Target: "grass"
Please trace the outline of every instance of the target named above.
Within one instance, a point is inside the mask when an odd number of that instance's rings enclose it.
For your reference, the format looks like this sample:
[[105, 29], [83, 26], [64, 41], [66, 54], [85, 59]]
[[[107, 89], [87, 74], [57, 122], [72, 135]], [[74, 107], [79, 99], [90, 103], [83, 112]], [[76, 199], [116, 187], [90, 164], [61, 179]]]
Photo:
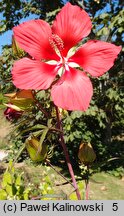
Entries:
[[[90, 186], [89, 199], [96, 200], [123, 200], [124, 198], [124, 182], [120, 179], [109, 174], [104, 172], [100, 172], [102, 173], [97, 173], [92, 175], [90, 179]], [[73, 191], [73, 187], [69, 184], [61, 185], [61, 184], [65, 182], [62, 177], [58, 175], [55, 171], [50, 168], [46, 171], [45, 171], [43, 166], [33, 167], [35, 166], [27, 166], [29, 167], [25, 167], [25, 173], [28, 177], [28, 181], [38, 186], [39, 183], [42, 182], [43, 177], [48, 175], [53, 183], [54, 190], [58, 193], [63, 193], [67, 195], [67, 196]], [[59, 169], [60, 171], [60, 168], [56, 167], [57, 171]], [[55, 185], [59, 185], [60, 183], [60, 186], [57, 186]], [[44, 176], [43, 174], [44, 172]]]
[[[90, 186], [89, 199], [96, 200], [123, 200], [124, 198], [124, 182], [120, 179], [109, 174], [104, 172], [100, 172], [102, 173], [97, 173], [92, 175], [90, 181]], [[50, 168], [45, 174], [46, 175], [50, 176], [52, 182], [54, 182], [54, 188], [57, 193], [61, 193], [62, 192], [67, 195], [68, 195], [73, 191], [73, 187], [70, 185], [69, 184], [61, 185], [61, 183], [65, 182], [62, 177], [58, 176], [58, 174]], [[25, 169], [28, 176], [32, 183], [38, 184], [38, 183], [42, 182], [42, 177], [43, 179], [42, 172], [43, 174], [42, 169], [44, 168], [29, 166]], [[60, 184], [60, 186], [56, 186], [56, 184]], [[56, 169], [59, 169], [57, 166]]]
[[[122, 178], [121, 179], [113, 176], [109, 174], [104, 172], [94, 174], [91, 178], [90, 185], [90, 199], [97, 200], [123, 200], [124, 198], [124, 182]], [[97, 183], [94, 182], [96, 181]]]

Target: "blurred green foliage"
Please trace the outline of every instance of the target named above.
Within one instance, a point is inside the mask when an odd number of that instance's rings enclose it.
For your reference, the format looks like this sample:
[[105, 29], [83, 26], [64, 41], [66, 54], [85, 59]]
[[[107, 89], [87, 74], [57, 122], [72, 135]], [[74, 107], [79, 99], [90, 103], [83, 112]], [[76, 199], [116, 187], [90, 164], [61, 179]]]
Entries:
[[[18, 169], [14, 167], [14, 163], [10, 159], [8, 166], [8, 167], [4, 173], [2, 178], [0, 192], [0, 200], [48, 200], [61, 199], [65, 199], [67, 195], [61, 192], [62, 193], [59, 193], [55, 194], [54, 187], [54, 182], [50, 180], [52, 179], [50, 178], [55, 179], [55, 175], [52, 173], [49, 177], [48, 175], [50, 171], [50, 168], [46, 166], [45, 165], [42, 171], [42, 180], [38, 179], [38, 180], [37, 184], [36, 182], [31, 183], [26, 181], [24, 174], [27, 174], [24, 172], [22, 172]], [[74, 199], [75, 196], [74, 195], [69, 199]], [[81, 184], [83, 183], [79, 182], [79, 186], [81, 186]]]
[[3, 175], [2, 183], [1, 184], [2, 188], [0, 190], [0, 200], [27, 200], [29, 199], [29, 195], [31, 191], [31, 187], [29, 186], [25, 186], [24, 184], [23, 173], [19, 174], [16, 172], [14, 167], [12, 163], [12, 161], [10, 161], [7, 169]]

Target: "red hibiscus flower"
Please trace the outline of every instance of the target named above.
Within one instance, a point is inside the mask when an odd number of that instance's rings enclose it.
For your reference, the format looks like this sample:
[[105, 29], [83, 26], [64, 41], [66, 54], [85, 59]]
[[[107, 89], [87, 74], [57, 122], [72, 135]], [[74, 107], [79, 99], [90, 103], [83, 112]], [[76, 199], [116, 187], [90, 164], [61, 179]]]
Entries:
[[71, 110], [81, 110], [85, 111], [88, 107], [93, 93], [92, 83], [86, 73], [88, 73], [94, 77], [98, 77], [102, 75], [113, 66], [115, 60], [121, 49], [121, 47], [103, 41], [91, 40], [84, 44], [78, 48], [75, 47], [80, 41], [90, 33], [92, 25], [90, 19], [90, 18], [86, 12], [77, 6], [74, 6], [69, 3], [67, 3], [56, 17], [55, 21], [53, 23], [52, 27], [46, 22], [42, 20], [32, 20], [21, 24], [13, 29], [14, 31], [14, 36], [20, 47], [26, 51], [32, 58], [24, 58], [16, 62], [15, 63], [12, 70], [13, 82], [15, 86], [21, 89], [30, 89], [39, 90], [51, 88], [51, 95], [55, 105], [64, 109]]
[[22, 115], [23, 111], [19, 111], [12, 109], [14, 108], [9, 107], [8, 106], [4, 112], [4, 114], [7, 120], [12, 121], [16, 120]]

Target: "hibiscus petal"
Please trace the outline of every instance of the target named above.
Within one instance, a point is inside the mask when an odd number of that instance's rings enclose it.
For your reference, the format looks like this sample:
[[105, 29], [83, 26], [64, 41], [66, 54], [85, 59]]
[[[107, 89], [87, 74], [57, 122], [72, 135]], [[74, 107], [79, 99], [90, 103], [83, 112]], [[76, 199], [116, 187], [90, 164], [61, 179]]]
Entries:
[[28, 21], [21, 24], [16, 27], [13, 28], [14, 34], [14, 36], [18, 43], [21, 48], [23, 49], [33, 57], [38, 60], [43, 59], [47, 60], [56, 59], [57, 61], [58, 57], [53, 49], [50, 44], [49, 39], [50, 38], [52, 34], [51, 29], [48, 23], [42, 20], [30, 20], [32, 21]]
[[93, 90], [91, 82], [88, 76], [84, 73], [82, 73], [82, 72], [72, 68], [70, 68], [70, 70], [65, 72], [63, 76], [61, 78], [56, 84], [52, 86], [52, 88], [51, 92], [52, 98], [55, 104], [56, 105], [61, 108], [68, 110], [79, 110], [86, 111], [89, 105], [93, 92]]
[[50, 65], [36, 60], [32, 60], [28, 58], [23, 58], [22, 60], [16, 61], [12, 69], [12, 74], [13, 82], [15, 86], [21, 89], [32, 89], [36, 90], [45, 89], [49, 88], [55, 77], [57, 73], [56, 68], [56, 66]]
[[73, 46], [77, 44], [81, 39], [85, 37], [90, 33], [92, 25], [90, 19], [89, 15], [83, 10], [80, 7], [71, 5], [70, 3], [67, 3], [56, 17], [56, 19], [53, 23], [52, 29], [54, 34], [56, 34], [63, 40], [64, 44], [64, 55], [66, 55], [69, 49]]
[[102, 75], [113, 66], [114, 62], [114, 61], [121, 50], [121, 46], [117, 46], [113, 44], [101, 41], [93, 40], [86, 42], [72, 57], [71, 57], [69, 61], [73, 61], [79, 64], [85, 71], [89, 72], [92, 76], [97, 77]]

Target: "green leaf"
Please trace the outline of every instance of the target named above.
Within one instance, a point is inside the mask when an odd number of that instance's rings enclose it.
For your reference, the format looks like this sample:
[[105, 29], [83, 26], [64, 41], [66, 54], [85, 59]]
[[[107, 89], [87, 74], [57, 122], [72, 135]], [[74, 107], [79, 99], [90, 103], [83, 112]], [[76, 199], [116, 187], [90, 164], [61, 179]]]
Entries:
[[3, 176], [3, 177], [2, 187], [6, 187], [9, 183], [11, 186], [12, 182], [12, 177], [10, 173], [9, 172], [5, 172]]
[[52, 127], [52, 123], [51, 125], [52, 122], [52, 119], [48, 119], [47, 124], [48, 128]]
[[[45, 125], [37, 124], [37, 125], [27, 128], [26, 129], [21, 131], [20, 135], [24, 134], [26, 132], [30, 131], [42, 129], [46, 129], [47, 127]], [[41, 131], [42, 130], [40, 130], [40, 131]]]
[[17, 99], [11, 99], [10, 102], [14, 105], [18, 107], [22, 110], [30, 110], [32, 108], [34, 101], [33, 99], [29, 98], [19, 98]]
[[6, 200], [7, 198], [7, 194], [5, 190], [1, 189], [0, 190], [0, 200]]
[[40, 143], [42, 146], [43, 141], [44, 141], [49, 130], [49, 128], [45, 128], [47, 129], [44, 129], [42, 134], [40, 138]]
[[18, 176], [17, 177], [15, 183], [16, 186], [20, 186], [22, 183], [22, 174]]
[[124, 28], [123, 27], [119, 27], [121, 28], [118, 28], [118, 32], [120, 32], [120, 33], [124, 31]]
[[6, 185], [6, 191], [9, 196], [13, 196], [13, 190], [12, 185]]
[[77, 200], [77, 196], [75, 192], [73, 192], [69, 197], [70, 200]]
[[29, 194], [31, 190], [31, 188], [26, 188], [23, 194], [24, 200], [29, 200]]
[[104, 19], [110, 16], [109, 15], [108, 13], [102, 13], [99, 17], [102, 19]]

